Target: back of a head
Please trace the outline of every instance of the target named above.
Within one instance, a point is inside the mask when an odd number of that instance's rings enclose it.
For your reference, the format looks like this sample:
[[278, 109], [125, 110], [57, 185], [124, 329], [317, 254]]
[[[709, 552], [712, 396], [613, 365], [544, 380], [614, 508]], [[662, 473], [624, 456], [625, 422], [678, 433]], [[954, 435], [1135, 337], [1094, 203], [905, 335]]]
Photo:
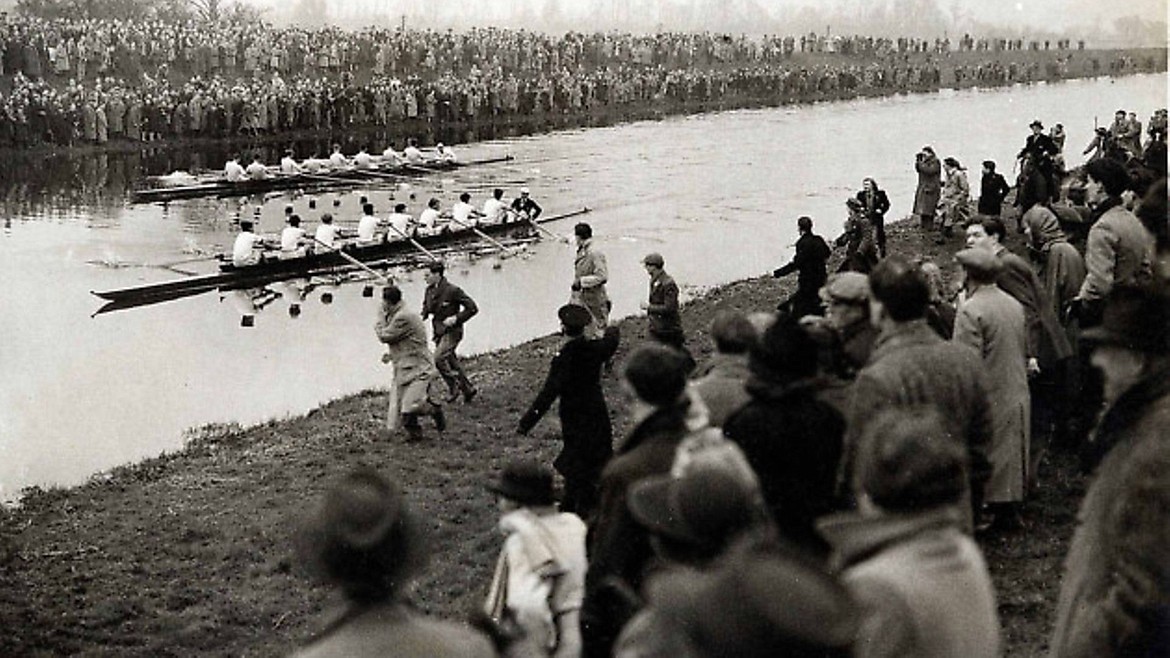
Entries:
[[717, 312], [711, 324], [710, 333], [712, 339], [718, 352], [729, 354], [740, 354], [747, 353], [758, 340], [759, 336], [754, 326], [745, 314], [737, 310], [731, 309], [724, 309]]
[[1098, 158], [1087, 163], [1084, 169], [1086, 175], [1101, 184], [1107, 194], [1114, 197], [1119, 197], [1129, 185], [1129, 176], [1122, 164], [1110, 158]]
[[813, 227], [813, 223], [811, 218], [807, 216], [800, 216], [797, 221], [798, 226], [798, 230], [807, 232], [811, 232]]
[[958, 503], [967, 491], [967, 458], [964, 448], [947, 434], [943, 420], [937, 410], [896, 408], [883, 411], [866, 423], [858, 448], [853, 486], [858, 495], [865, 493], [879, 508], [891, 512], [915, 512]]
[[757, 377], [770, 381], [791, 382], [812, 377], [816, 374], [818, 362], [818, 346], [811, 336], [800, 325], [798, 319], [788, 314], [782, 314], [763, 333], [750, 353], [749, 365], [753, 374]]
[[374, 208], [373, 204], [369, 203], [365, 203], [363, 206], [363, 213], [366, 215], [374, 215]]
[[591, 238], [593, 233], [590, 225], [583, 222], [575, 225], [574, 230], [574, 235], [580, 239], [587, 239]]
[[1159, 178], [1147, 191], [1135, 213], [1146, 227], [1154, 235], [1158, 251], [1170, 250], [1170, 216], [1167, 209], [1167, 183], [1165, 178]]
[[386, 303], [395, 304], [401, 302], [402, 298], [402, 290], [395, 285], [386, 285], [382, 291], [382, 298]]
[[923, 318], [930, 300], [930, 293], [928, 281], [920, 268], [906, 258], [896, 255], [891, 255], [878, 263], [868, 277], [873, 298], [882, 304], [890, 318], [896, 322], [907, 322]]
[[395, 205], [395, 213], [404, 214], [407, 209], [406, 203], [399, 203]]
[[471, 195], [466, 192], [462, 192], [459, 197], [460, 201], [464, 203], [468, 203], [470, 201]]
[[626, 361], [623, 372], [624, 377], [642, 401], [658, 407], [668, 407], [677, 402], [683, 394], [686, 385], [689, 363], [686, 357], [678, 349], [655, 343], [645, 343], [636, 348]]

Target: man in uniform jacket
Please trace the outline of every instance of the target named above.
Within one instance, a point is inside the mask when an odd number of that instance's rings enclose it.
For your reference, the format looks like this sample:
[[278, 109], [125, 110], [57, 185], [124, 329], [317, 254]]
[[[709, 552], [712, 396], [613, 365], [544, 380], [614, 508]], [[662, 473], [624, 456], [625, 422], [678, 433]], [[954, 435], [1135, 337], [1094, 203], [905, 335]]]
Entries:
[[819, 295], [819, 291], [827, 279], [826, 263], [831, 254], [830, 248], [822, 238], [812, 232], [813, 223], [810, 217], [804, 216], [797, 219], [798, 232], [800, 236], [795, 245], [795, 254], [791, 262], [773, 272], [773, 276], [779, 278], [798, 271], [798, 286], [796, 292], [779, 306], [787, 309], [798, 318], [808, 315], [822, 315], [823, 311]]
[[1003, 176], [996, 171], [996, 162], [987, 160], [982, 163], [983, 167], [980, 194], [977, 209], [979, 215], [1000, 217], [1003, 201], [1011, 190]]
[[602, 364], [614, 356], [619, 343], [618, 327], [609, 327], [600, 341], [585, 340], [584, 330], [593, 319], [585, 307], [569, 304], [558, 310], [563, 333], [568, 339], [553, 359], [546, 379], [539, 393], [519, 422], [518, 432], [525, 435], [535, 426], [558, 398], [563, 446], [553, 465], [564, 478], [565, 486], [561, 509], [587, 519], [596, 505], [598, 481], [602, 470], [612, 454], [612, 429], [607, 404], [599, 382]]
[[479, 311], [473, 299], [457, 286], [449, 282], [444, 276], [445, 268], [442, 262], [435, 261], [429, 267], [426, 277], [427, 284], [422, 309], [423, 320], [430, 318], [432, 322], [433, 338], [436, 344], [435, 353], [435, 364], [448, 387], [449, 393], [448, 401], [454, 401], [461, 391], [466, 402], [471, 402], [477, 392], [465, 373], [456, 354], [456, 349], [463, 336], [463, 325]]

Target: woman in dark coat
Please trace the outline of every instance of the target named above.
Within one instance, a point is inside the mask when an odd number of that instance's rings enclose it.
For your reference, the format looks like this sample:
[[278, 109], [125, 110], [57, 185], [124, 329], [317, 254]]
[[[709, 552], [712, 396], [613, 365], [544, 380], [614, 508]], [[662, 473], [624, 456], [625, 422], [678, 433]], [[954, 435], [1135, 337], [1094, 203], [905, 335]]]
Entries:
[[877, 250], [880, 257], [886, 257], [886, 238], [884, 228], [884, 216], [891, 206], [886, 192], [879, 188], [875, 180], [871, 178], [864, 178], [863, 183], [863, 189], [859, 191], [856, 198], [862, 203], [864, 212], [874, 228], [876, 239]]

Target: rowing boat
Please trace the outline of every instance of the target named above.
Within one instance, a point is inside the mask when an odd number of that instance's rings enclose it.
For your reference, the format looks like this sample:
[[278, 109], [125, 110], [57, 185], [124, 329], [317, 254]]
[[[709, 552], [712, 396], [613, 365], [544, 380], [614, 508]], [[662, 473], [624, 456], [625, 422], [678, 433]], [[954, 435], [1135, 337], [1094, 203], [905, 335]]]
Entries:
[[[260, 287], [285, 280], [345, 272], [355, 267], [347, 256], [365, 264], [386, 267], [418, 263], [419, 246], [431, 252], [482, 251], [480, 236], [470, 229], [459, 229], [416, 238], [417, 246], [406, 239], [362, 245], [352, 244], [344, 246], [345, 256], [335, 251], [325, 251], [287, 259], [266, 259], [256, 264], [238, 267], [229, 262], [223, 262], [218, 273], [101, 292], [91, 291], [95, 296], [107, 301], [94, 315], [174, 300], [218, 290], [228, 291]], [[509, 237], [521, 241], [530, 239], [534, 223], [520, 220], [477, 227], [486, 235]], [[560, 214], [541, 217], [534, 224], [544, 224], [588, 213], [588, 207]]]
[[471, 166], [513, 161], [511, 154], [464, 162], [444, 161], [431, 162], [424, 165], [398, 165], [378, 166], [367, 169], [350, 168], [288, 174], [276, 173], [270, 178], [232, 182], [217, 178], [188, 185], [155, 187], [133, 190], [131, 197], [134, 203], [165, 202], [191, 198], [244, 196], [282, 190], [327, 187], [385, 181], [387, 177], [417, 178], [428, 174]]

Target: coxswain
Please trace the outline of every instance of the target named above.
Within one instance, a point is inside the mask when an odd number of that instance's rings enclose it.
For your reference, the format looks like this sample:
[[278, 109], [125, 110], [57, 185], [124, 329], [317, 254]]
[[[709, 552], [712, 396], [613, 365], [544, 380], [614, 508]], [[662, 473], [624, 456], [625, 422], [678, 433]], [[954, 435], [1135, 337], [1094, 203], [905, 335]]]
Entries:
[[332, 148], [332, 152], [329, 158], [329, 163], [332, 168], [347, 168], [349, 165], [349, 161], [342, 153], [340, 144], [333, 144]]
[[426, 163], [426, 159], [424, 155], [417, 145], [417, 140], [413, 138], [410, 138], [403, 152], [403, 156], [408, 164], [412, 164], [417, 165]]
[[495, 188], [490, 198], [484, 202], [482, 213], [483, 216], [482, 223], [487, 224], [499, 224], [506, 221], [508, 208], [507, 204], [502, 201], [504, 190], [500, 188]]
[[236, 267], [244, 267], [258, 264], [261, 260], [263, 243], [260, 237], [253, 231], [254, 225], [251, 220], [243, 219], [240, 223], [240, 231], [235, 240], [232, 253], [232, 264]]
[[442, 218], [440, 211], [440, 203], [439, 199], [433, 197], [428, 201], [427, 208], [423, 210], [418, 219], [418, 225], [419, 229], [424, 235], [437, 233], [441, 227]]
[[356, 169], [371, 169], [373, 166], [373, 157], [363, 148], [353, 157], [353, 164]]
[[296, 174], [301, 173], [304, 171], [294, 158], [294, 151], [291, 149], [286, 149], [280, 163], [280, 170], [282, 174]]
[[269, 172], [266, 166], [260, 160], [259, 154], [254, 156], [253, 161], [247, 166], [245, 171], [249, 179], [256, 180], [261, 180], [269, 178]]
[[316, 229], [314, 237], [316, 242], [326, 247], [335, 248], [337, 239], [340, 235], [340, 229], [333, 224], [333, 216], [329, 213], [324, 213], [321, 218], [320, 223]]
[[435, 151], [435, 161], [442, 163], [453, 163], [457, 162], [457, 156], [452, 149], [447, 147], [442, 143], [440, 142], [436, 144]]
[[452, 220], [458, 227], [466, 227], [475, 226], [483, 215], [470, 204], [471, 195], [465, 191], [459, 195], [459, 201], [453, 206], [451, 212]]
[[358, 241], [362, 243], [372, 243], [376, 241], [377, 237], [377, 232], [380, 226], [380, 221], [374, 214], [374, 206], [370, 203], [364, 203], [362, 207], [363, 214], [358, 223], [357, 236]]
[[520, 196], [512, 201], [511, 208], [515, 213], [523, 215], [530, 221], [534, 221], [542, 214], [542, 209], [530, 196], [530, 191], [528, 187], [522, 187], [520, 190]]
[[306, 241], [304, 229], [300, 227], [301, 221], [299, 215], [293, 214], [287, 218], [287, 226], [282, 230], [281, 237], [281, 243], [280, 258], [284, 259], [304, 256], [306, 252], [305, 245]]
[[387, 223], [389, 227], [388, 240], [393, 240], [404, 239], [409, 235], [412, 230], [413, 219], [407, 212], [407, 205], [404, 203], [399, 203], [395, 205], [394, 211], [387, 219]]
[[233, 156], [225, 163], [224, 170], [224, 179], [230, 182], [239, 182], [247, 179], [247, 174], [245, 169], [239, 162], [237, 157]]

